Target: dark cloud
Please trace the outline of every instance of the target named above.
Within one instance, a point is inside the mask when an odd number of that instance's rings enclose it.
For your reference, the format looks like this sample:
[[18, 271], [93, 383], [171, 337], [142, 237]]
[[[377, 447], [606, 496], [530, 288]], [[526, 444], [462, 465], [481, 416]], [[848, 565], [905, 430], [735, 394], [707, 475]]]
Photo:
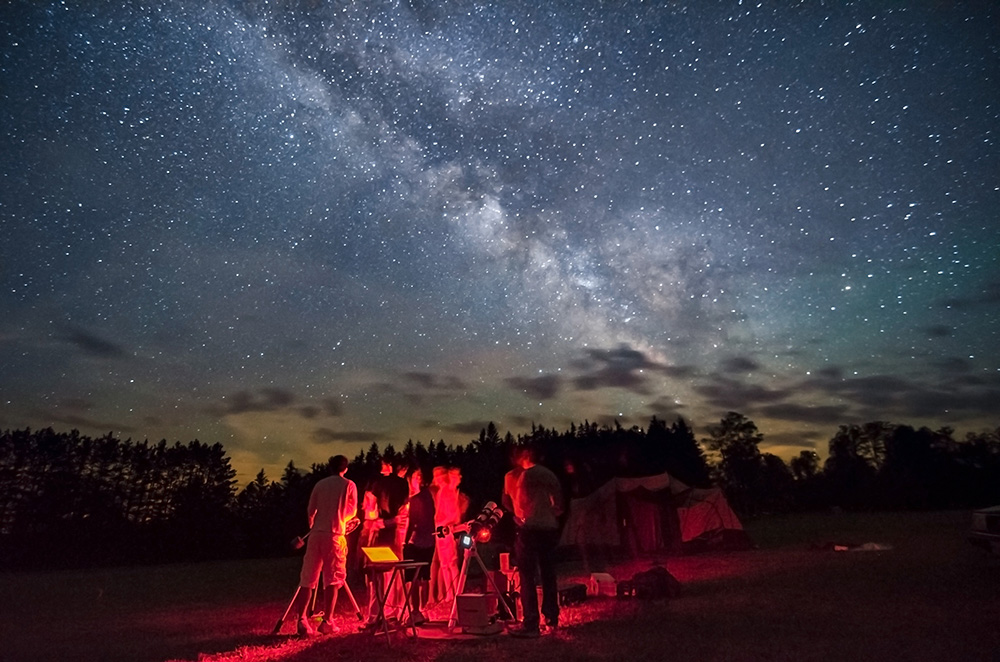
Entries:
[[695, 375], [699, 372], [695, 366], [691, 365], [666, 365], [661, 368], [664, 374], [676, 379], [684, 379], [689, 378]]
[[506, 379], [505, 383], [517, 392], [523, 393], [533, 400], [543, 401], [555, 397], [560, 391], [563, 380], [557, 375], [544, 375], [536, 377], [511, 377]]
[[914, 383], [899, 404], [904, 415], [915, 417], [939, 417], [943, 420], [956, 420], [957, 416], [967, 413], [995, 416], [1000, 396], [1000, 386], [995, 379], [979, 383], [971, 384], [962, 380], [944, 381], [938, 386], [928, 386]]
[[529, 430], [534, 424], [538, 423], [538, 420], [530, 417], [524, 416], [514, 415], [505, 418], [505, 421], [509, 421], [512, 426], [516, 429]]
[[84, 411], [91, 410], [95, 405], [92, 401], [82, 398], [66, 398], [59, 401], [58, 405], [59, 407], [75, 411]]
[[768, 434], [765, 439], [765, 445], [778, 445], [792, 447], [797, 447], [807, 450], [815, 450], [824, 446], [824, 438], [822, 434], [814, 430], [798, 430], [796, 431], [789, 431], [773, 434]]
[[738, 356], [736, 357], [730, 357], [722, 360], [720, 366], [723, 371], [741, 373], [758, 371], [760, 368], [760, 364], [752, 359], [745, 357]]
[[765, 406], [759, 409], [766, 416], [783, 420], [811, 423], [821, 425], [836, 425], [842, 423], [849, 412], [849, 407], [845, 405], [835, 405], [813, 406], [787, 402]]
[[759, 406], [784, 400], [791, 395], [791, 391], [787, 389], [779, 389], [757, 384], [752, 384], [726, 377], [719, 376], [713, 381], [703, 383], [695, 386], [695, 390], [704, 397], [712, 406], [729, 411], [739, 411], [755, 409]]
[[841, 366], [826, 366], [828, 367], [821, 368], [815, 371], [816, 375], [822, 378], [834, 380], [839, 380], [843, 378], [844, 370]]
[[900, 417], [939, 417], [950, 419], [959, 413], [970, 413], [974, 415], [993, 415], [1000, 397], [1000, 376], [966, 375], [963, 366], [946, 365], [944, 370], [937, 379], [908, 379], [892, 375], [879, 375], [838, 380], [811, 379], [800, 384], [800, 389], [826, 397], [832, 396], [844, 400], [853, 405], [856, 416], [861, 420], [882, 420]]
[[961, 310], [993, 305], [1000, 303], [1000, 280], [986, 284], [978, 293], [972, 293], [960, 296], [942, 299], [939, 305], [952, 310]]
[[684, 410], [687, 409], [687, 405], [677, 403], [672, 399], [668, 397], [662, 397], [649, 404], [647, 408], [647, 418], [651, 419], [654, 416], [661, 420], [670, 422], [683, 415]]
[[267, 407], [271, 409], [277, 409], [289, 406], [294, 402], [295, 398], [294, 394], [290, 391], [276, 388], [263, 388], [260, 392]]
[[449, 425], [445, 429], [450, 432], [460, 435], [472, 438], [478, 438], [480, 432], [486, 428], [489, 422], [484, 422], [480, 420], [470, 420], [472, 421], [459, 422]]
[[435, 373], [413, 371], [403, 373], [403, 378], [410, 384], [424, 389], [428, 389], [450, 391], [461, 391], [466, 389], [466, 385], [459, 377], [451, 375], [439, 375]]
[[341, 401], [331, 398], [326, 398], [322, 401], [324, 413], [329, 416], [336, 417], [343, 414], [344, 408]]
[[357, 443], [362, 444], [381, 443], [391, 443], [395, 440], [385, 434], [380, 432], [368, 431], [357, 431], [335, 430], [325, 427], [315, 428], [311, 435], [314, 441], [322, 444], [343, 443]]
[[73, 413], [49, 413], [48, 418], [52, 423], [59, 424], [63, 424], [73, 429], [89, 429], [128, 434], [133, 434], [138, 431], [132, 426], [124, 426], [119, 423], [113, 422], [109, 420], [103, 420]]
[[111, 431], [128, 434], [135, 433], [137, 429], [133, 426], [126, 425], [97, 417], [93, 414], [99, 408], [93, 401], [83, 398], [63, 398], [50, 409], [37, 411], [36, 416], [41, 420], [46, 421], [46, 425], [62, 424], [74, 429], [93, 430], [99, 435]]
[[931, 363], [936, 369], [945, 374], [957, 375], [969, 373], [974, 369], [973, 363], [968, 359], [961, 357], [944, 357]]
[[574, 362], [574, 367], [584, 373], [574, 378], [573, 383], [577, 389], [587, 391], [610, 387], [620, 388], [644, 395], [651, 393], [645, 371], [663, 371], [663, 366], [648, 360], [644, 354], [625, 345], [622, 345], [613, 350], [587, 349], [584, 357]]
[[448, 397], [463, 393], [467, 390], [467, 386], [462, 379], [456, 376], [446, 375], [423, 371], [409, 371], [401, 374], [399, 384], [384, 383], [379, 386], [379, 390], [385, 393], [399, 393], [411, 404], [424, 407], [430, 398], [443, 396]]
[[244, 390], [235, 392], [226, 398], [224, 403], [210, 410], [219, 415], [272, 411], [289, 407], [295, 402], [295, 396], [291, 391], [275, 388], [265, 388], [255, 392]]
[[951, 336], [953, 333], [953, 328], [946, 325], [931, 325], [923, 328], [927, 337], [934, 338], [942, 338]]
[[898, 377], [887, 375], [877, 375], [868, 377], [859, 377], [834, 381], [823, 379], [806, 380], [801, 385], [802, 389], [821, 392], [827, 395], [833, 395], [872, 409], [891, 409], [914, 392], [915, 386], [906, 380]]
[[84, 330], [76, 328], [66, 328], [64, 338], [88, 355], [104, 359], [118, 359], [127, 357], [128, 353], [122, 345]]

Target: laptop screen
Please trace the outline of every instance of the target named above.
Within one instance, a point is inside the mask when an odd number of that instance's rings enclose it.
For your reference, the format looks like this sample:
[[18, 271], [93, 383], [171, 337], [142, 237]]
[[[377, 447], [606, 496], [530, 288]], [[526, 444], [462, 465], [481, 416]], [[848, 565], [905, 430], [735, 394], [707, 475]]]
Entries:
[[381, 546], [379, 547], [362, 547], [361, 550], [369, 561], [374, 562], [392, 562], [400, 560], [389, 546]]

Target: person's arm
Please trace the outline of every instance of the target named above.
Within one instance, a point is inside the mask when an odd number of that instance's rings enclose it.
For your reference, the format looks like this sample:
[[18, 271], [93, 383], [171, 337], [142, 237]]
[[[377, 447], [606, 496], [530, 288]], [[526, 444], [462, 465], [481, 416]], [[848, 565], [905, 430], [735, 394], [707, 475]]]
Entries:
[[513, 499], [511, 494], [514, 488], [514, 480], [509, 471], [504, 478], [504, 482], [503, 491], [501, 499], [501, 504], [504, 509], [510, 513], [514, 513], [514, 506]]
[[408, 504], [409, 514], [407, 530], [404, 539], [404, 543], [408, 543], [412, 538], [415, 526], [424, 517], [423, 504], [415, 496], [411, 496]]
[[345, 523], [357, 516], [358, 506], [358, 497], [356, 484], [352, 481], [348, 481], [346, 497], [343, 510], [340, 515], [343, 523]]
[[564, 513], [565, 509], [565, 504], [563, 490], [557, 476], [553, 472], [552, 477], [552, 484], [550, 487], [550, 496], [553, 512], [558, 517]]
[[364, 495], [363, 508], [363, 515], [365, 520], [374, 520], [378, 519], [379, 512], [377, 500], [374, 494], [367, 490]]
[[316, 489], [314, 488], [311, 493], [307, 508], [307, 513], [308, 525], [310, 529], [312, 528], [316, 514], [318, 510], [318, 498]]
[[516, 481], [516, 484], [512, 494], [513, 502], [514, 521], [519, 526], [523, 525], [526, 512], [525, 485], [525, 478], [526, 472], [521, 472]]

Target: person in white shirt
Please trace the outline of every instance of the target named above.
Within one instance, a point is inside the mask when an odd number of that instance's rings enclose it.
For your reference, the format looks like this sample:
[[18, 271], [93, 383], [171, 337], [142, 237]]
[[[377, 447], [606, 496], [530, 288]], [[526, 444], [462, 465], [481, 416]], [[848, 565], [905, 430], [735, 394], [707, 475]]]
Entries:
[[346, 566], [348, 549], [345, 532], [346, 523], [357, 516], [358, 502], [357, 488], [354, 482], [344, 477], [349, 465], [348, 459], [341, 454], [330, 459], [330, 471], [334, 474], [319, 481], [312, 490], [307, 508], [310, 530], [300, 575], [299, 589], [292, 611], [299, 616], [297, 631], [300, 635], [309, 636], [316, 635], [317, 631], [307, 617], [307, 610], [313, 590], [317, 587], [321, 571], [326, 583], [323, 608], [324, 617], [317, 632], [327, 634], [335, 632], [337, 628], [332, 622], [333, 615], [339, 589], [346, 582]]

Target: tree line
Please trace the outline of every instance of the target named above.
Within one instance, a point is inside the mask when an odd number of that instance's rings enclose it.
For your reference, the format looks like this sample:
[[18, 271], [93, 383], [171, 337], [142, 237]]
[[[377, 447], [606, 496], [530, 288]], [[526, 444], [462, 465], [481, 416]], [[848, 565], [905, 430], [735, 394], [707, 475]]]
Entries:
[[[352, 459], [348, 474], [362, 489], [378, 473], [383, 459], [429, 471], [436, 466], [460, 467], [473, 511], [499, 497], [513, 447], [535, 444], [561, 480], [568, 498], [585, 496], [612, 477], [650, 475], [665, 472], [691, 487], [721, 486], [735, 509], [743, 516], [836, 507], [848, 509], [928, 509], [969, 508], [1000, 503], [1000, 428], [955, 440], [951, 429], [932, 430], [882, 422], [839, 426], [823, 463], [814, 451], [803, 451], [789, 462], [759, 449], [765, 438], [749, 418], [731, 411], [699, 441], [684, 418], [668, 423], [653, 417], [647, 427], [602, 426], [586, 421], [561, 432], [535, 425], [526, 435], [501, 434], [492, 422], [466, 445], [409, 441], [401, 448], [374, 444]], [[222, 444], [149, 442], [117, 439], [110, 434], [94, 439], [73, 431], [64, 434], [50, 429], [3, 431], [0, 441], [0, 568], [66, 567], [287, 555], [290, 539], [306, 532], [306, 505], [312, 486], [330, 470], [325, 462], [300, 470], [291, 461], [276, 481], [262, 471], [241, 490]]]

